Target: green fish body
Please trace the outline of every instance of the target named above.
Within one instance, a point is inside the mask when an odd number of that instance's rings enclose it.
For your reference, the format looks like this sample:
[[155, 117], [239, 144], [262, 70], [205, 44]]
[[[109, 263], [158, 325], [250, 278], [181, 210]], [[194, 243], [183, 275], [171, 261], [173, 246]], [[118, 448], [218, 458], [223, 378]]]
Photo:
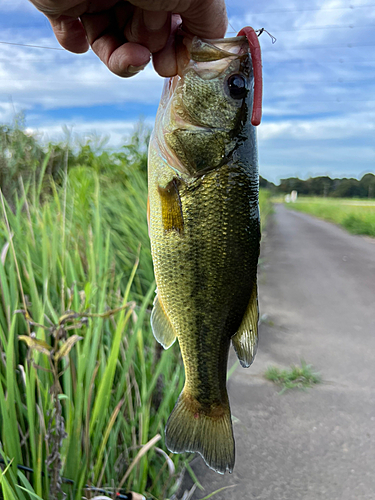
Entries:
[[259, 253], [260, 227], [258, 204], [259, 182], [255, 128], [251, 123], [253, 91], [253, 68], [247, 40], [241, 37], [234, 39], [208, 42], [197, 38], [185, 40], [180, 52], [179, 75], [166, 83], [159, 108], [149, 151], [149, 229], [157, 289], [151, 321], [154, 336], [166, 349], [178, 338], [185, 369], [185, 386], [166, 425], [166, 445], [171, 452], [199, 452], [209, 467], [221, 473], [233, 470], [235, 455], [230, 409], [226, 387], [227, 360], [231, 341], [243, 366], [250, 366], [256, 351], [258, 315], [257, 296], [257, 265]]

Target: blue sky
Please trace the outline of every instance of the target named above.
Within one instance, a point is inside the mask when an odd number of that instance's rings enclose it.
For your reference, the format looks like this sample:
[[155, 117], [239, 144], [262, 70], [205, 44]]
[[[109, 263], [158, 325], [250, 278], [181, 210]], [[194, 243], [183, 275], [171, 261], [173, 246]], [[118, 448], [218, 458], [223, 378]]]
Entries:
[[[260, 165], [261, 175], [275, 182], [284, 177], [297, 175], [303, 178], [320, 175], [361, 177], [363, 173], [375, 171], [375, 0], [269, 0], [246, 2], [242, 0], [226, 0], [231, 27], [227, 31], [238, 31], [246, 25], [266, 29], [278, 39], [274, 45], [266, 33], [261, 36], [264, 78], [263, 120], [258, 130]], [[132, 131], [140, 116], [151, 126], [154, 120], [163, 82], [150, 65], [138, 76], [125, 80], [112, 75], [91, 51], [83, 55], [70, 54], [66, 51], [26, 47], [0, 43], [0, 123], [11, 123], [16, 112], [25, 111], [27, 130], [38, 133], [42, 139], [62, 139], [64, 125], [80, 136], [92, 133], [108, 136], [110, 145], [118, 148]], [[60, 49], [48, 22], [27, 0], [0, 0], [0, 42], [36, 45]]]

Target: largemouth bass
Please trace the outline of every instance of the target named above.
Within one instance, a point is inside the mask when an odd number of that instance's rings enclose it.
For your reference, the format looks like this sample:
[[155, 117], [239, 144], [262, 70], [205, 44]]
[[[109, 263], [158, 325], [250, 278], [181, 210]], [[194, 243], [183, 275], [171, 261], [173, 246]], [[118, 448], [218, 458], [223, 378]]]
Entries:
[[[167, 422], [165, 433], [166, 445], [170, 451], [177, 453], [188, 451], [200, 453], [208, 466], [220, 473], [234, 470], [235, 448], [226, 383], [228, 353], [231, 341], [242, 365], [247, 367], [252, 363], [257, 347], [258, 306], [257, 301], [257, 265], [259, 253], [260, 227], [258, 204], [259, 181], [256, 137], [254, 125], [260, 122], [261, 81], [258, 73], [261, 67], [258, 41], [253, 28], [245, 28], [236, 38], [211, 41], [188, 37], [183, 38], [178, 51], [178, 76], [166, 81], [157, 115], [149, 150], [149, 231], [157, 288], [157, 294], [151, 316], [151, 325], [155, 337], [167, 350], [178, 339], [185, 369], [185, 386]], [[256, 83], [254, 92], [254, 72]]]

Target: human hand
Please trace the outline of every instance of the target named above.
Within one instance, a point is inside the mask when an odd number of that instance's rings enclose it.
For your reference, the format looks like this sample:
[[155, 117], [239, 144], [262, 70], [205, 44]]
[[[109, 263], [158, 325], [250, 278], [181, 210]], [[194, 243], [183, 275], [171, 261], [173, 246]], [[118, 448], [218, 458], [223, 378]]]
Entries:
[[142, 70], [149, 63], [152, 53], [155, 70], [162, 76], [174, 76], [177, 72], [176, 55], [174, 41], [174, 33], [182, 20], [184, 30], [192, 34], [206, 38], [219, 38], [224, 36], [228, 24], [224, 0], [93, 0], [30, 0], [49, 20], [58, 41], [66, 49], [75, 53], [84, 53], [90, 47], [114, 74], [123, 77], [130, 77]]

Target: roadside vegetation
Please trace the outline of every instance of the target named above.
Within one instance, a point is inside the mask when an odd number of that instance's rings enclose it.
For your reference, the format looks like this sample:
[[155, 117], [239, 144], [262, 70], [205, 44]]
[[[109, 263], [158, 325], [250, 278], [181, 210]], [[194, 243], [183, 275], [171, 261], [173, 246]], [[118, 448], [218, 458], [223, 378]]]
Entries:
[[307, 364], [303, 361], [301, 361], [301, 366], [293, 365], [288, 369], [281, 369], [275, 366], [270, 366], [266, 371], [264, 376], [268, 380], [273, 382], [281, 387], [280, 395], [289, 389], [293, 389], [297, 388], [302, 389], [312, 387], [312, 386], [321, 382], [321, 378], [319, 374], [313, 370], [312, 366]]
[[[2, 192], [0, 207], [0, 422], [0, 481], [4, 500], [59, 499], [65, 493], [70, 500], [133, 491], [158, 499], [168, 498], [173, 494], [177, 478], [187, 457], [169, 453], [164, 444], [164, 427], [183, 385], [183, 368], [177, 344], [165, 352], [154, 340], [150, 327], [150, 315], [155, 289], [146, 220], [147, 186], [147, 147], [149, 132], [140, 124], [133, 136], [119, 152], [106, 149], [104, 141], [93, 136], [84, 142], [41, 145], [34, 137], [25, 134], [21, 117], [13, 126], [0, 126], [0, 185]], [[261, 193], [261, 211], [263, 220], [270, 209], [269, 193]]]
[[295, 203], [290, 203], [286, 204], [287, 207], [296, 210], [301, 211], [340, 225], [353, 234], [364, 235], [375, 237], [375, 200], [355, 199], [349, 199], [345, 198], [341, 199], [333, 198], [309, 197], [299, 197]]
[[112, 495], [116, 489], [139, 492], [157, 498], [168, 498], [185, 459], [184, 455], [170, 455], [164, 445], [164, 426], [182, 387], [184, 376], [177, 345], [164, 353], [152, 337], [149, 319], [155, 289], [147, 230], [146, 213], [147, 188], [146, 167], [148, 132], [140, 127], [126, 147], [116, 152], [106, 151], [95, 138], [73, 147], [51, 144], [44, 148], [18, 128], [2, 128], [1, 185], [4, 190], [4, 209], [0, 207], [0, 403], [1, 461], [7, 466], [0, 479], [4, 498], [23, 500], [37, 497], [50, 500], [62, 497], [62, 491], [70, 498], [94, 497], [102, 487]]
[[273, 211], [273, 203], [271, 199], [271, 193], [269, 190], [265, 189], [260, 189], [259, 196], [259, 206], [261, 218], [261, 227], [262, 231], [264, 231], [266, 227], [267, 221], [269, 217], [269, 216]]

